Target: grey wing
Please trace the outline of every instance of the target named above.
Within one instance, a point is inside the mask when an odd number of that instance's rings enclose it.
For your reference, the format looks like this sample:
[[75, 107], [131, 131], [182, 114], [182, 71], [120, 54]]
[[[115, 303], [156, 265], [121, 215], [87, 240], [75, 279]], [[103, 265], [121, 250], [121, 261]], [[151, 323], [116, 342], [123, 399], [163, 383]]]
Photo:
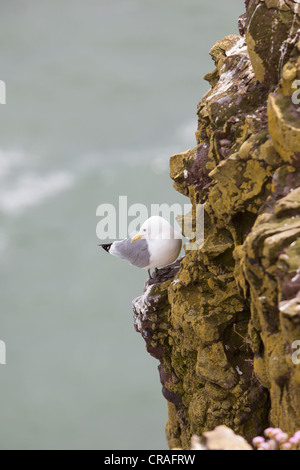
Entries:
[[131, 237], [122, 241], [114, 242], [111, 247], [109, 252], [113, 255], [120, 258], [126, 259], [132, 265], [140, 268], [144, 268], [150, 265], [150, 255], [148, 247], [147, 239], [139, 239], [131, 243]]

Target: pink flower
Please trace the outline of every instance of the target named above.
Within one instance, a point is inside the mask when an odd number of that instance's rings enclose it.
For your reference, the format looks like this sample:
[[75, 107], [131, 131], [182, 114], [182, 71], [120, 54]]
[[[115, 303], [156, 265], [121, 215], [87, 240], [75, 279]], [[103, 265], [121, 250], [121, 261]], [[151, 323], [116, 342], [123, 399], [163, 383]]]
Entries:
[[287, 442], [282, 445], [282, 450], [291, 450], [292, 446], [293, 445], [289, 442]]
[[289, 442], [292, 444], [296, 444], [296, 445], [300, 443], [300, 439], [296, 437], [295, 436], [295, 435], [289, 439]]
[[287, 433], [282, 432], [275, 434], [275, 440], [280, 443], [284, 443], [288, 441], [289, 437]]
[[253, 438], [252, 442], [254, 446], [259, 446], [263, 443], [265, 443], [265, 439], [263, 437], [259, 436], [258, 436], [254, 438]]
[[276, 440], [272, 439], [271, 438], [268, 442], [270, 449], [271, 450], [277, 450], [278, 448], [278, 442], [277, 444]]
[[290, 439], [287, 433], [284, 432], [279, 428], [268, 427], [264, 432], [265, 438], [261, 436], [257, 436], [252, 440], [253, 446], [257, 448], [257, 450], [292, 450], [297, 448], [300, 443], [300, 430], [295, 432], [295, 433]]
[[265, 436], [269, 438], [274, 438], [278, 433], [282, 433], [283, 431], [279, 428], [270, 427], [268, 428], [264, 431]]
[[269, 438], [274, 437], [274, 429], [276, 428], [270, 427], [266, 429], [265, 428], [264, 435]]
[[275, 437], [278, 433], [282, 433], [283, 431], [279, 428], [273, 428], [273, 436], [271, 437]]
[[265, 442], [263, 443], [262, 443], [258, 449], [259, 450], [271, 450], [269, 443]]
[[293, 437], [294, 438], [299, 442], [300, 442], [300, 431], [299, 431], [295, 432], [295, 433]]

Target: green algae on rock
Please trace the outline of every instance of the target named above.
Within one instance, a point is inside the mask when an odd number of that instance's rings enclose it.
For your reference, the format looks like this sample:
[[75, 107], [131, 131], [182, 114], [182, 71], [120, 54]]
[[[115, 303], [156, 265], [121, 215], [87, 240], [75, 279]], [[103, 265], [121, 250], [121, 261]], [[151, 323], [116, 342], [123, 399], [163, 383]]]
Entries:
[[169, 417], [165, 432], [170, 446], [188, 449], [192, 434], [200, 435], [222, 424], [250, 440], [271, 424], [291, 434], [300, 428], [300, 366], [292, 362], [293, 342], [300, 339], [300, 110], [292, 99], [294, 79], [300, 79], [300, 63], [299, 2], [294, 0], [246, 0], [246, 13], [239, 20], [240, 36], [232, 35], [217, 43], [210, 52], [216, 66], [215, 70], [205, 76], [212, 88], [198, 104], [198, 126], [195, 149], [170, 157], [170, 174], [176, 190], [189, 197], [194, 209], [199, 202], [205, 206], [205, 239], [202, 245], [186, 252], [186, 256], [173, 266], [161, 270], [146, 286], [145, 294], [134, 301], [136, 329], [143, 335], [149, 352], [160, 361], [159, 371], [164, 395], [168, 401]]

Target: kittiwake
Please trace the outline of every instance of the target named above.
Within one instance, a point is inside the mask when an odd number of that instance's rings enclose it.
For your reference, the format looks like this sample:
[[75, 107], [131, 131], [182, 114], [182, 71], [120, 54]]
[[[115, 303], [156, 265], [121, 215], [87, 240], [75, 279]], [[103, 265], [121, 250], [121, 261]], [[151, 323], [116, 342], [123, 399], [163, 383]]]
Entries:
[[131, 265], [148, 270], [149, 275], [151, 278], [150, 269], [156, 269], [173, 263], [179, 255], [182, 245], [182, 238], [180, 234], [174, 230], [170, 224], [163, 218], [159, 216], [152, 216], [144, 222], [139, 232], [132, 236], [126, 239], [107, 244], [103, 244], [99, 245], [106, 251], [112, 255], [121, 258], [126, 259]]

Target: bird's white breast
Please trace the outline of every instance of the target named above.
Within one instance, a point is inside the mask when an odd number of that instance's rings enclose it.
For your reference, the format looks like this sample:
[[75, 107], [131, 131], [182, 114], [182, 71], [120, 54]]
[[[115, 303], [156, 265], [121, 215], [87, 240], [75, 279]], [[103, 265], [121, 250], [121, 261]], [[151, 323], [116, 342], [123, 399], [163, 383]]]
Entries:
[[181, 250], [182, 243], [182, 239], [175, 239], [149, 239], [147, 240], [150, 253], [150, 264], [146, 269], [152, 269], [161, 267], [166, 266], [174, 262], [177, 258]]

